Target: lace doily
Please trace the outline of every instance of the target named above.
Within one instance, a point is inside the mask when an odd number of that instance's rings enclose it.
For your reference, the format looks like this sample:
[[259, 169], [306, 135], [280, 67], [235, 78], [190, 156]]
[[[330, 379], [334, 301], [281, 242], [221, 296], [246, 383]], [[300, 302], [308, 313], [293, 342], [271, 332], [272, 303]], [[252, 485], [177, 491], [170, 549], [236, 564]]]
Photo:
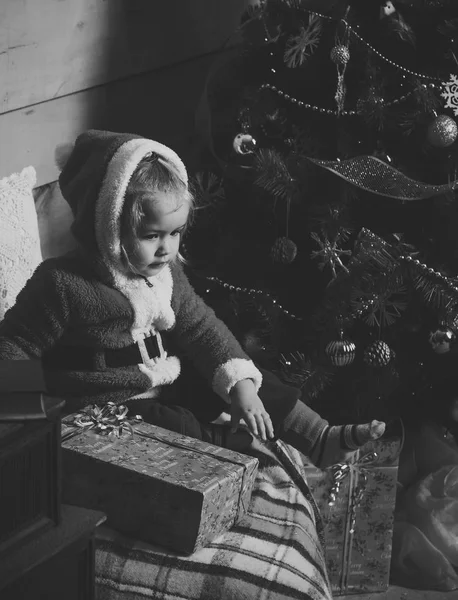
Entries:
[[20, 173], [15, 173], [0, 180], [0, 321], [7, 310], [15, 303], [17, 295], [42, 260], [37, 219], [32, 190], [36, 182], [36, 171], [32, 166], [24, 168]]

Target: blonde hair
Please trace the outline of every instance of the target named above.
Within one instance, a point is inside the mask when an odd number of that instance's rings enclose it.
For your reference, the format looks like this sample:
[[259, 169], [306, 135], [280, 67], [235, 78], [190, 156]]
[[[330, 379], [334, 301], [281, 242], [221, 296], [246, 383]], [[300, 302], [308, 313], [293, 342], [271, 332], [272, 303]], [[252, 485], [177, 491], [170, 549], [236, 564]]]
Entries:
[[[189, 203], [190, 211], [187, 224], [189, 226], [194, 205], [194, 196], [187, 183], [182, 178], [172, 164], [157, 154], [152, 153], [140, 161], [127, 186], [121, 220], [121, 228], [120, 233], [122, 257], [127, 267], [130, 271], [136, 272], [130, 261], [125, 246], [125, 241], [137, 238], [145, 217], [144, 204], [145, 192], [148, 192], [148, 199], [155, 203], [154, 192], [173, 193], [182, 197], [184, 201]], [[183, 256], [178, 252], [177, 259], [182, 262], [186, 262]]]

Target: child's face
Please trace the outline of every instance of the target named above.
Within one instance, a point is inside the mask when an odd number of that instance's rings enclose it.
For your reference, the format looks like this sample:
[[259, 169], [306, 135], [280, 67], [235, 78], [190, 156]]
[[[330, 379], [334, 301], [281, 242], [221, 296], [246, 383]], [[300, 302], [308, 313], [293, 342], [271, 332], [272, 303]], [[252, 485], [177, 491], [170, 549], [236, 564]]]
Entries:
[[148, 277], [155, 276], [169, 263], [175, 259], [179, 250], [181, 235], [186, 225], [189, 212], [189, 203], [178, 194], [156, 191], [153, 199], [144, 199], [142, 207], [145, 214], [136, 238], [128, 246], [128, 253], [130, 262], [138, 274]]

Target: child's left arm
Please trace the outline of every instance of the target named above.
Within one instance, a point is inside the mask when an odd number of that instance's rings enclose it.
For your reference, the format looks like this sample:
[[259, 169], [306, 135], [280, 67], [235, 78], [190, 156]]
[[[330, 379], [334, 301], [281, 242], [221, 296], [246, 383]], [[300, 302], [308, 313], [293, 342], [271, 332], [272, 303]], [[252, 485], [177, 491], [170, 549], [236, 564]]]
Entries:
[[270, 416], [265, 409], [262, 401], [257, 393], [252, 380], [248, 379], [244, 379], [235, 384], [230, 392], [231, 402], [231, 426], [232, 432], [236, 431], [241, 419], [243, 419], [252, 433], [260, 436], [263, 441], [274, 436], [274, 430]]
[[223, 322], [217, 318], [213, 310], [195, 293], [180, 264], [176, 264], [172, 266], [173, 284], [172, 306], [176, 318], [176, 322], [171, 334], [178, 345], [192, 361], [198, 370], [210, 381], [215, 392], [228, 402], [233, 401], [231, 391], [237, 383], [243, 380], [251, 380], [253, 389], [256, 396], [262, 382], [262, 375], [240, 345], [234, 336]]

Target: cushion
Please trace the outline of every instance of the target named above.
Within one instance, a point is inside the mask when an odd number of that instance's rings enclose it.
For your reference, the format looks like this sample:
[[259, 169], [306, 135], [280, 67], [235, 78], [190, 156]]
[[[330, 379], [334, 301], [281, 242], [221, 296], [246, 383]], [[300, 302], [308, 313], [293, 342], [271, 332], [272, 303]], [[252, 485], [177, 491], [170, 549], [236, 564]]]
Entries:
[[76, 244], [75, 240], [71, 234], [70, 227], [73, 221], [73, 216], [69, 206], [62, 196], [58, 182], [57, 181], [42, 186], [34, 190], [35, 206], [37, 214], [41, 248], [43, 259], [59, 256], [75, 248]]
[[304, 466], [299, 451], [279, 441], [286, 461], [274, 462], [259, 454], [260, 463], [247, 516], [237, 525], [191, 556], [185, 556], [128, 537], [107, 526], [96, 529], [96, 554], [95, 569], [98, 600], [136, 600], [151, 598], [166, 600], [283, 600], [302, 599], [331, 600], [332, 595], [326, 569], [322, 542], [318, 532], [318, 511], [305, 481]]
[[37, 219], [32, 191], [36, 181], [36, 173], [34, 168], [30, 166], [25, 168], [19, 173], [15, 173], [0, 180], [0, 321], [7, 310], [14, 304], [17, 295], [42, 260]]

